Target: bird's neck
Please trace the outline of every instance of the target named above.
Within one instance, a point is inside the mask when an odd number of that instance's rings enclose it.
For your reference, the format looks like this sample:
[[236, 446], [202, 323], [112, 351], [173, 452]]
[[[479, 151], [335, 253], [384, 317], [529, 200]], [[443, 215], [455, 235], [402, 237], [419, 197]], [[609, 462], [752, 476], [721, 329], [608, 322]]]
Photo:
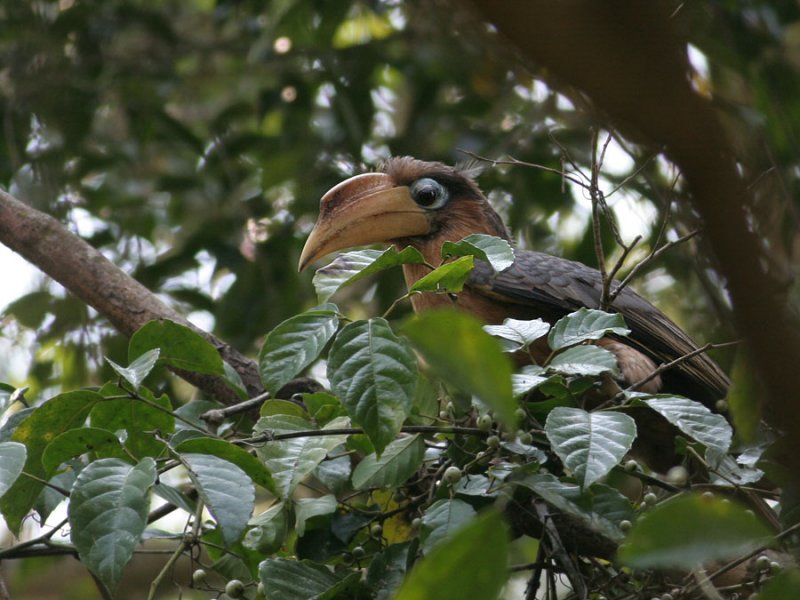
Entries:
[[[467, 221], [461, 219], [449, 221], [436, 235], [423, 238], [414, 238], [396, 241], [394, 245], [399, 252], [409, 245], [415, 248], [423, 255], [426, 264], [403, 264], [403, 271], [408, 290], [420, 279], [430, 273], [430, 266], [437, 267], [442, 263], [441, 249], [444, 242], [449, 241], [456, 242], [471, 234], [484, 234], [507, 238], [506, 230], [498, 231], [493, 227], [488, 226], [486, 220], [480, 220], [476, 219]], [[447, 294], [431, 293], [425, 293], [412, 296], [411, 301], [416, 312], [431, 308], [452, 306], [452, 300]]]

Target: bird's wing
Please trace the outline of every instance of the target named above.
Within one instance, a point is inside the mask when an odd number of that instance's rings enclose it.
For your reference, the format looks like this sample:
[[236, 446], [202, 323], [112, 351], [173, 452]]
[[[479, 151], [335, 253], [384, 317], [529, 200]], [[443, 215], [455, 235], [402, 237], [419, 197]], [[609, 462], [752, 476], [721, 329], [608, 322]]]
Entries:
[[[468, 283], [469, 288], [475, 292], [509, 304], [524, 308], [530, 319], [539, 317], [552, 322], [564, 315], [581, 307], [598, 308], [602, 291], [602, 278], [598, 271], [580, 263], [533, 251], [517, 250], [514, 265], [497, 274], [487, 263], [478, 260]], [[625, 288], [610, 308], [621, 313], [631, 331], [627, 342], [659, 363], [665, 363], [696, 350], [697, 346], [682, 330], [663, 313], [629, 288]], [[673, 391], [686, 394], [694, 399], [708, 402], [724, 397], [730, 381], [713, 360], [704, 353], [677, 365], [670, 377], [674, 380]], [[669, 382], [670, 374], [665, 373], [664, 379]]]

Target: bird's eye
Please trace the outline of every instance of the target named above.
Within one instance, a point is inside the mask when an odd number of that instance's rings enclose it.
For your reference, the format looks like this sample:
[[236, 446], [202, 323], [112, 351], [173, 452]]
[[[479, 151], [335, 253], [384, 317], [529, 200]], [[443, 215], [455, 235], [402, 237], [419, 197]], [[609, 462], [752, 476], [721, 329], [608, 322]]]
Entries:
[[414, 182], [410, 187], [410, 193], [415, 202], [424, 208], [429, 209], [437, 209], [443, 206], [449, 200], [449, 194], [447, 189], [439, 182], [431, 178], [423, 178]]

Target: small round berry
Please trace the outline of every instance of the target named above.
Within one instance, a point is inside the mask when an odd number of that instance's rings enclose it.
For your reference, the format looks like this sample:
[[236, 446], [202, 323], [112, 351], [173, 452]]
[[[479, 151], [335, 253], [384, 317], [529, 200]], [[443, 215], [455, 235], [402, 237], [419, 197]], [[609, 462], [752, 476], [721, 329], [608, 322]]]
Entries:
[[771, 562], [768, 556], [762, 555], [756, 559], [755, 564], [756, 568], [760, 571], [765, 571], [770, 569]]
[[715, 497], [713, 492], [709, 491], [706, 491], [702, 493], [701, 498], [706, 501], [710, 501], [711, 500]]
[[357, 560], [363, 559], [366, 554], [364, 547], [359, 545], [359, 546], [354, 547], [352, 551], [352, 556]]
[[719, 413], [727, 413], [729, 410], [729, 406], [727, 400], [721, 399], [716, 401], [715, 406], [715, 410]]
[[629, 460], [624, 463], [624, 469], [629, 472], [634, 472], [638, 470], [639, 469], [639, 465], [637, 461], [632, 459]]
[[232, 598], [236, 599], [240, 598], [244, 595], [245, 589], [244, 583], [240, 580], [236, 579], [232, 579], [226, 584], [225, 589], [225, 593]]
[[783, 568], [781, 564], [775, 561], [771, 561], [769, 566], [771, 574], [776, 574], [780, 572]]
[[479, 429], [484, 430], [488, 430], [491, 428], [493, 421], [492, 417], [487, 414], [484, 414], [479, 417], [477, 421], [477, 425]]
[[526, 411], [522, 408], [520, 407], [515, 410], [515, 415], [518, 420], [523, 420], [525, 419], [527, 415]]
[[449, 413], [445, 410], [443, 410], [439, 412], [439, 419], [442, 420], [448, 420], [450, 417]]
[[454, 484], [458, 482], [462, 477], [462, 473], [461, 469], [455, 466], [449, 466], [445, 471], [443, 476], [445, 481], [450, 484]]
[[422, 522], [421, 518], [417, 517], [411, 521], [411, 528], [417, 531], [420, 527]]
[[522, 432], [518, 437], [519, 440], [521, 444], [529, 445], [532, 443], [533, 439], [532, 435], [528, 432]]
[[689, 478], [689, 474], [687, 469], [680, 465], [671, 467], [666, 475], [667, 482], [677, 487], [684, 487], [688, 484]]
[[657, 497], [654, 493], [650, 492], [649, 492], [644, 495], [643, 499], [643, 503], [646, 505], [651, 506], [655, 505], [657, 502]]
[[493, 436], [489, 436], [486, 440], [486, 443], [489, 448], [495, 449], [499, 447], [500, 445], [500, 438], [495, 435], [491, 435]]
[[667, 592], [663, 594], [662, 594], [660, 598], [660, 600], [674, 600], [674, 596], [671, 593]]
[[202, 584], [206, 581], [207, 577], [207, 572], [203, 569], [197, 568], [192, 574], [192, 580], [194, 585], [198, 585]]
[[619, 527], [623, 532], [627, 532], [631, 529], [632, 525], [631, 521], [627, 520], [623, 520], [619, 522]]
[[374, 538], [381, 538], [383, 530], [381, 523], [373, 523], [370, 528], [370, 536]]

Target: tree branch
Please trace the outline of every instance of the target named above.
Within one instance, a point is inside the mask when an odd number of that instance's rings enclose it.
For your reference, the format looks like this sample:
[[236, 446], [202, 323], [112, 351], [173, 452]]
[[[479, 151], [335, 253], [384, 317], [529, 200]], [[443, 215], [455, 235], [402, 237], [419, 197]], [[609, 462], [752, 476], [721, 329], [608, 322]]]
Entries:
[[[263, 391], [255, 362], [214, 336], [195, 327], [182, 315], [165, 304], [154, 294], [111, 262], [97, 250], [82, 239], [69, 231], [56, 219], [29, 206], [0, 189], [0, 241], [62, 285], [78, 298], [107, 318], [118, 331], [129, 336], [150, 320], [168, 319], [194, 329], [216, 347], [223, 359], [239, 373], [250, 395], [255, 396]], [[235, 392], [221, 378], [174, 369], [175, 373], [224, 404], [230, 404], [240, 401]]]

